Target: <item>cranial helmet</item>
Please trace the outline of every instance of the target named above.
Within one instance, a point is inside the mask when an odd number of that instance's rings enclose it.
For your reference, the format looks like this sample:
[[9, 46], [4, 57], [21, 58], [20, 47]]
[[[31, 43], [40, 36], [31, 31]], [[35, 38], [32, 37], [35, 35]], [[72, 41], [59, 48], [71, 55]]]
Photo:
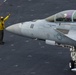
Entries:
[[2, 20], [3, 18], [3, 16], [0, 17]]
[[4, 18], [5, 17], [1, 16], [0, 19], [3, 20]]

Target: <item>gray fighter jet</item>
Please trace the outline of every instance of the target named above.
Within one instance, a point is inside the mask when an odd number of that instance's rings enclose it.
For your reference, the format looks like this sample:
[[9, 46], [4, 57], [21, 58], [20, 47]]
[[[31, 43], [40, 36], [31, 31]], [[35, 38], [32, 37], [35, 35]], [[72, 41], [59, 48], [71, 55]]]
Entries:
[[31, 21], [25, 22], [14, 24], [6, 28], [7, 31], [23, 36], [28, 36], [26, 37], [34, 38], [38, 40], [44, 40], [46, 44], [55, 45], [69, 48], [71, 53], [71, 59], [69, 63], [69, 66], [71, 70], [76, 71], [76, 10], [65, 10], [67, 11], [63, 11], [51, 16], [44, 19], [35, 20]]

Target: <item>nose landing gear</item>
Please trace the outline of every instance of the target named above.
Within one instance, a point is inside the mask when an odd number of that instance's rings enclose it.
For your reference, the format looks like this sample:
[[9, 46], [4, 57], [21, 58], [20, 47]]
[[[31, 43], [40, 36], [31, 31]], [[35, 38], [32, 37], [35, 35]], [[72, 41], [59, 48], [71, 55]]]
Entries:
[[70, 49], [71, 55], [71, 59], [69, 63], [69, 67], [71, 70], [75, 68], [76, 68], [76, 47], [71, 47]]

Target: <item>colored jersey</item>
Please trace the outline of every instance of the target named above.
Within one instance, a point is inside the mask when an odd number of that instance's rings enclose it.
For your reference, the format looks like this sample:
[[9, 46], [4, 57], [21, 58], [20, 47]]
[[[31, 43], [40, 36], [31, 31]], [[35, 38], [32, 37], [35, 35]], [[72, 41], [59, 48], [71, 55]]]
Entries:
[[4, 30], [5, 26], [5, 24], [4, 24], [7, 19], [8, 19], [10, 15], [6, 16], [3, 20], [4, 21], [0, 20], [0, 30]]

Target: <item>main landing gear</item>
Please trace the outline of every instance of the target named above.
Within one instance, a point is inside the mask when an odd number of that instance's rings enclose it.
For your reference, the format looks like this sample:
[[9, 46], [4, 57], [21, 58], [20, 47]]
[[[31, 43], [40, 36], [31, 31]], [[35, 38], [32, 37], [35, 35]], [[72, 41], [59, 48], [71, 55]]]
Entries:
[[70, 49], [71, 55], [71, 59], [69, 63], [69, 68], [72, 69], [76, 68], [76, 47], [71, 47]]

